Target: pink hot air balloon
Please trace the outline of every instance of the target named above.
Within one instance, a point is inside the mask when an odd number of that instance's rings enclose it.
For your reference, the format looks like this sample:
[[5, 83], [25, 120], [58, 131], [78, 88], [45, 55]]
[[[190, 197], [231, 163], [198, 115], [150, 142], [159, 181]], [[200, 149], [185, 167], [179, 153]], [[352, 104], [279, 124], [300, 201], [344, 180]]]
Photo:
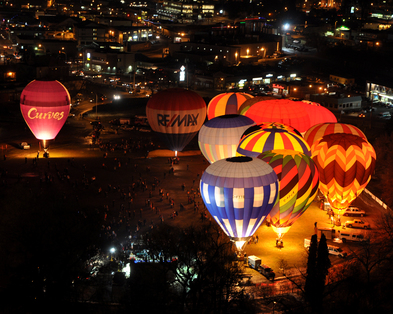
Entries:
[[20, 99], [20, 106], [22, 114], [28, 126], [36, 138], [40, 140], [51, 140], [55, 138], [67, 119], [70, 109], [70, 96], [67, 89], [58, 81], [42, 81], [34, 80], [27, 85], [22, 91]]

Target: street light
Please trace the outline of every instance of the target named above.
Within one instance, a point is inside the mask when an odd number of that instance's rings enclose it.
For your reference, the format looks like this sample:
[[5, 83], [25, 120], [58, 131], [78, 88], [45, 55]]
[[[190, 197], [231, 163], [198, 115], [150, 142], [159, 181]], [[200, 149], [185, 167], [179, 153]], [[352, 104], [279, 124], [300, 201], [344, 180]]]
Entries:
[[113, 260], [113, 256], [112, 256], [116, 251], [116, 250], [113, 246], [111, 249], [110, 247], [110, 251], [111, 257], [110, 255], [111, 259], [110, 257], [111, 261]]

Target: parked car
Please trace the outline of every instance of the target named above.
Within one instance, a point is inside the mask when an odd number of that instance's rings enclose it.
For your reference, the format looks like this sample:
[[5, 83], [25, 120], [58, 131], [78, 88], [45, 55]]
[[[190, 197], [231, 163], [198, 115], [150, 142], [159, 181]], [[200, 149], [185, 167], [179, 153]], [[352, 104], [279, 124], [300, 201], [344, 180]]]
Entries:
[[347, 255], [347, 253], [343, 251], [340, 247], [329, 245], [328, 246], [328, 250], [329, 254], [336, 255], [342, 258], [345, 258]]
[[26, 142], [22, 142], [19, 144], [20, 148], [25, 150], [26, 149], [30, 149], [31, 147], [31, 145]]
[[379, 118], [384, 119], [391, 119], [391, 115], [390, 112], [382, 112], [384, 113], [379, 113], [378, 116]]
[[364, 221], [359, 219], [355, 219], [351, 221], [347, 221], [344, 225], [346, 227], [353, 228], [357, 228], [370, 229], [370, 223]]
[[264, 264], [260, 265], [259, 264], [258, 270], [261, 274], [265, 276], [268, 280], [270, 280], [274, 281], [275, 277], [275, 274], [273, 270], [268, 266]]
[[346, 216], [358, 216], [362, 217], [366, 215], [366, 212], [364, 210], [360, 209], [357, 207], [353, 206], [349, 206], [346, 211], [345, 211], [343, 215]]

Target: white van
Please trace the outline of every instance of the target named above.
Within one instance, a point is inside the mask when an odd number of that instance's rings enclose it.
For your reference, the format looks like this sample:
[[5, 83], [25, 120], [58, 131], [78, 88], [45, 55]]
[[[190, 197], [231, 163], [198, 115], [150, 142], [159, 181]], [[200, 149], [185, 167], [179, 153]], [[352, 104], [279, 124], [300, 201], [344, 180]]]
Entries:
[[[329, 254], [336, 255], [342, 258], [346, 257], [347, 255], [347, 253], [345, 252], [339, 247], [328, 244], [327, 245], [329, 253]], [[310, 239], [306, 238], [304, 240], [304, 247], [307, 249], [309, 249], [311, 241]]]
[[346, 243], [346, 241], [351, 241], [360, 242], [369, 241], [369, 237], [367, 232], [360, 230], [344, 229], [342, 230], [337, 230], [339, 239], [341, 239], [343, 243]]

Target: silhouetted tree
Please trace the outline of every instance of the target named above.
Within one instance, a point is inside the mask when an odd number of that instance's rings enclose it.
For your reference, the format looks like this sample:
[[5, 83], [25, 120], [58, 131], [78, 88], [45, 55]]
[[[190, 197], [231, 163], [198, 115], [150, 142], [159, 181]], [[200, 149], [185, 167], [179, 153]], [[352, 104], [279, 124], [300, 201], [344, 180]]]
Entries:
[[311, 238], [308, 257], [307, 266], [306, 279], [304, 291], [305, 293], [305, 299], [307, 303], [309, 303], [313, 310], [317, 308], [316, 300], [316, 296], [318, 284], [317, 264], [318, 242], [317, 236], [315, 233]]
[[317, 276], [317, 285], [316, 298], [317, 298], [316, 302], [319, 307], [320, 311], [323, 303], [323, 299], [325, 287], [326, 277], [328, 275], [328, 271], [331, 266], [331, 262], [330, 262], [328, 249], [325, 235], [323, 233], [320, 239], [318, 245], [317, 260], [316, 266]]
[[[240, 268], [235, 262], [236, 255], [233, 250], [233, 243], [213, 224], [208, 223], [198, 227], [191, 227], [184, 229], [163, 225], [154, 229], [146, 243], [150, 256], [157, 261], [161, 260], [154, 268], [155, 276], [139, 276], [139, 280], [146, 280], [142, 285], [130, 278], [130, 290], [138, 289], [138, 295], [130, 294], [128, 305], [133, 309], [156, 310], [156, 306], [147, 300], [151, 294], [160, 304], [159, 309], [161, 313], [227, 313], [229, 309], [244, 307], [246, 298], [244, 292], [238, 285], [242, 277]], [[152, 285], [159, 278], [158, 284]], [[160, 289], [156, 290], [158, 285]]]

